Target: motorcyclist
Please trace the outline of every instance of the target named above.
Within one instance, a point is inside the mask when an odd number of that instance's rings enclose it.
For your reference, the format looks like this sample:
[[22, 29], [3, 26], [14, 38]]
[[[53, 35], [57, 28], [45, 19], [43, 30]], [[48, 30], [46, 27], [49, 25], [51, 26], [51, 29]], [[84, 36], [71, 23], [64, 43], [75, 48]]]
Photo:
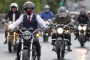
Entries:
[[[63, 6], [58, 9], [58, 14], [56, 15], [54, 20], [53, 21], [54, 23], [67, 25], [67, 24], [71, 23], [71, 18], [69, 14], [68, 16], [67, 9]], [[66, 39], [69, 39], [68, 48], [69, 51], [72, 51], [70, 47], [71, 43], [71, 35], [70, 34], [66, 36]], [[55, 38], [56, 40], [56, 35], [54, 34], [52, 34], [52, 45], [55, 45], [55, 40], [56, 42]]]
[[[49, 24], [54, 18], [54, 14], [51, 10], [50, 12], [50, 6], [48, 5], [44, 5], [44, 9], [40, 14], [41, 18]], [[51, 29], [50, 27], [48, 34], [49, 32], [49, 36], [50, 36], [50, 32], [52, 31], [50, 31]], [[41, 27], [40, 24], [37, 26]]]
[[80, 14], [81, 15], [78, 15], [75, 21], [75, 37], [76, 35], [75, 40], [78, 38], [78, 32], [77, 34], [78, 30], [77, 26], [80, 24], [89, 24], [89, 18], [87, 14], [85, 9], [81, 9]]
[[[15, 28], [21, 23], [22, 23], [24, 28], [25, 26], [28, 30], [29, 27], [33, 27], [34, 29], [38, 29], [37, 28], [38, 23], [42, 25], [44, 27], [46, 27], [46, 23], [44, 21], [39, 15], [35, 15], [33, 12], [34, 8], [34, 3], [30, 1], [26, 1], [28, 2], [25, 2], [23, 6], [25, 14], [21, 15], [13, 25], [13, 28]], [[39, 60], [40, 60], [41, 52], [40, 44], [38, 38], [34, 37], [36, 38], [34, 41], [35, 47], [36, 45], [37, 58]], [[19, 51], [20, 53], [21, 47], [21, 41], [20, 39], [18, 44], [17, 51], [17, 56], [16, 60], [20, 60]]]
[[[17, 20], [15, 19], [18, 19], [20, 15], [20, 12], [18, 10], [18, 4], [16, 3], [11, 3], [10, 8], [10, 10], [5, 16], [2, 20], [2, 23], [6, 23], [4, 22], [7, 21], [8, 17], [10, 22], [11, 20], [13, 22]], [[5, 31], [5, 39], [7, 35], [7, 28]], [[7, 42], [7, 40], [5, 40], [4, 44], [8, 43]]]
[[44, 7], [44, 11], [41, 12], [40, 15], [43, 20], [47, 21], [51, 19], [53, 19], [54, 15], [55, 14], [51, 11], [50, 10], [50, 6], [49, 5], [45, 5]]

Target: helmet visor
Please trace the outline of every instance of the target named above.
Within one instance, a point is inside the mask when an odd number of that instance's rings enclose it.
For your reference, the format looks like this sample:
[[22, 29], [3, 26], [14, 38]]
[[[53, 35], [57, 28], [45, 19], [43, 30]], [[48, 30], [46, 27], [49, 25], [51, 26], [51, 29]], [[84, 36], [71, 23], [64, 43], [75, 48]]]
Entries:
[[66, 17], [67, 15], [67, 13], [65, 12], [59, 12], [59, 16], [62, 17]]
[[45, 13], [46, 12], [49, 12], [49, 8], [44, 8]]

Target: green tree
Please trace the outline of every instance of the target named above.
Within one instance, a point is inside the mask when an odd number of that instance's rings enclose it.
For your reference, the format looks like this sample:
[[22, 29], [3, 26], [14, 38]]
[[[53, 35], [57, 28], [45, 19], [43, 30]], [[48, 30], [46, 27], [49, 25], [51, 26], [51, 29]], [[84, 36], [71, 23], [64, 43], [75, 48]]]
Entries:
[[[42, 11], [43, 10], [43, 6], [47, 4], [50, 5], [51, 9], [54, 13], [57, 13], [57, 10], [60, 5], [61, 4], [59, 4], [61, 0], [29, 0], [33, 2], [34, 2], [35, 6], [35, 12], [38, 13]], [[18, 4], [19, 6], [19, 11], [22, 12], [23, 12], [23, 5], [26, 1], [30, 1], [28, 0], [1, 0], [0, 3], [0, 13], [7, 12], [8, 12], [8, 11], [10, 8], [10, 4], [14, 2]], [[63, 4], [65, 5], [66, 4], [66, 0], [62, 0], [64, 1]]]

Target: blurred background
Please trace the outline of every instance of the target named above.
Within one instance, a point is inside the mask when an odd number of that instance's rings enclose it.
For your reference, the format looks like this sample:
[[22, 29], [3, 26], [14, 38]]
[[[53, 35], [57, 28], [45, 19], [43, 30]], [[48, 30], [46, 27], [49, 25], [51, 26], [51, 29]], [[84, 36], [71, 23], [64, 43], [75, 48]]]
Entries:
[[[88, 5], [90, 2], [90, 0], [29, 0], [32, 1], [35, 3], [35, 12], [38, 13], [42, 11], [43, 10], [43, 6], [46, 4], [50, 5], [52, 11], [56, 14], [57, 12], [57, 8], [63, 5], [70, 11], [78, 11], [82, 8], [84, 8], [88, 10], [90, 9], [90, 6]], [[23, 12], [23, 6], [24, 2], [29, 1], [27, 0], [0, 0], [0, 20], [3, 15], [4, 14], [8, 12], [10, 8], [10, 4], [14, 2], [18, 4], [19, 6], [19, 10], [22, 14]]]
[[[44, 5], [47, 4], [49, 4], [51, 6], [51, 10], [55, 13], [56, 13], [56, 9], [62, 4], [68, 8], [70, 10], [74, 10], [79, 9], [83, 7], [83, 8], [90, 9], [89, 5], [88, 5], [90, 2], [90, 0], [29, 0], [32, 1], [35, 3], [35, 9], [36, 7], [35, 12], [36, 10], [38, 14], [41, 10], [42, 10]], [[1, 0], [0, 3], [0, 13], [4, 13], [7, 12], [10, 8], [10, 4], [14, 2], [18, 4], [19, 6], [19, 11], [23, 12], [23, 6], [24, 2], [29, 1], [27, 0]]]

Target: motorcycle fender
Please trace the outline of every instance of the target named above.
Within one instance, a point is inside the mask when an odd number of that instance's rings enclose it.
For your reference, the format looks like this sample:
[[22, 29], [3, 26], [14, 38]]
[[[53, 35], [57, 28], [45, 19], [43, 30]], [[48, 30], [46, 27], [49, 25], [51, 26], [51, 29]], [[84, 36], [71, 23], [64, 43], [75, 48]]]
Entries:
[[25, 45], [23, 49], [28, 49], [27, 45], [26, 47]]

